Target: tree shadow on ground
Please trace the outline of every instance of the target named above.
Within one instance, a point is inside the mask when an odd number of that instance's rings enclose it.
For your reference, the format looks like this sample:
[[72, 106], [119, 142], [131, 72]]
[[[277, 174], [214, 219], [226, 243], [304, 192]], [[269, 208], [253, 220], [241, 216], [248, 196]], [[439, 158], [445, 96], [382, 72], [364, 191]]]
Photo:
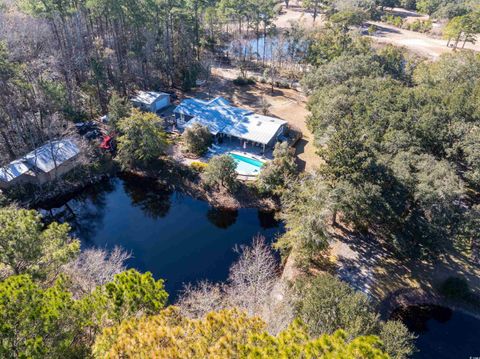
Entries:
[[337, 273], [342, 279], [350, 284], [355, 288], [365, 293], [372, 299], [374, 303], [379, 304], [395, 292], [414, 289], [426, 293], [435, 294], [438, 287], [448, 277], [457, 276], [465, 278], [473, 292], [480, 293], [480, 267], [473, 262], [465, 252], [457, 248], [453, 248], [443, 255], [426, 259], [400, 258], [396, 256], [389, 245], [376, 236], [370, 233], [364, 234], [357, 233], [343, 226], [338, 226], [335, 230], [333, 235], [334, 239], [332, 245], [334, 254], [337, 259]]
[[307, 139], [302, 138], [296, 143], [295, 150], [296, 161], [298, 168], [299, 171], [304, 171], [306, 167], [306, 162], [303, 160], [299, 158], [299, 155], [304, 153], [305, 152], [305, 148], [308, 143]]

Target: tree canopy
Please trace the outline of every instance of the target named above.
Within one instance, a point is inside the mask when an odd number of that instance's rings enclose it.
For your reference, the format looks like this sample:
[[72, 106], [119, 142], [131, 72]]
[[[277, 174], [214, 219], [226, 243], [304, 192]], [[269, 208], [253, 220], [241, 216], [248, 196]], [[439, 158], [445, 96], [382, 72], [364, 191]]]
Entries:
[[274, 148], [273, 155], [273, 160], [266, 163], [262, 168], [257, 180], [257, 185], [261, 192], [266, 193], [270, 193], [281, 194], [283, 190], [287, 185], [295, 176], [297, 170], [297, 166], [295, 161], [294, 150], [286, 141], [282, 143], [277, 143]]
[[186, 147], [192, 153], [197, 155], [201, 155], [205, 153], [212, 142], [212, 135], [207, 127], [197, 123], [192, 126], [187, 128], [184, 132], [182, 136]]
[[105, 327], [129, 318], [141, 315], [159, 313], [166, 303], [167, 295], [163, 287], [163, 281], [155, 281], [150, 273], [142, 274], [132, 270], [114, 276], [114, 281], [99, 287], [93, 292], [75, 300], [70, 290], [68, 277], [64, 276], [50, 285], [40, 285], [27, 275], [11, 276], [0, 282], [0, 337], [0, 354], [6, 358], [33, 357], [59, 358], [64, 357], [88, 357], [91, 350], [92, 342], [97, 334]]
[[163, 128], [163, 121], [157, 116], [151, 113], [141, 112], [137, 110], [133, 110], [132, 115], [128, 117], [119, 120], [117, 127], [118, 127], [120, 134], [118, 138], [118, 153], [116, 158], [124, 168], [142, 168], [156, 160], [163, 154], [164, 154], [168, 144], [167, 136]]
[[[434, 63], [421, 63], [398, 50], [388, 47], [379, 51], [366, 46], [359, 46], [354, 36], [343, 34], [345, 47], [336, 53], [315, 44], [312, 62], [317, 68], [305, 78], [304, 85], [310, 93], [308, 126], [314, 134], [318, 152], [323, 161], [317, 174], [301, 180], [284, 199], [284, 214], [289, 230], [278, 243], [279, 247], [307, 249], [312, 243], [324, 243], [329, 240], [327, 227], [337, 224], [337, 215], [341, 216], [341, 220], [359, 231], [372, 231], [389, 241], [400, 255], [416, 255], [434, 253], [448, 247], [462, 236], [462, 229], [471, 221], [465, 202], [469, 188], [479, 188], [477, 151], [472, 151], [472, 143], [478, 148], [477, 129], [480, 124], [478, 107], [480, 59], [477, 53], [446, 54]], [[340, 39], [328, 30], [320, 33], [318, 44]]]
[[176, 308], [170, 307], [159, 315], [125, 322], [118, 326], [106, 329], [96, 342], [94, 350], [96, 357], [138, 356], [180, 358], [229, 358], [233, 357], [250, 358], [270, 358], [274, 357], [295, 358], [302, 356], [320, 358], [334, 357], [339, 358], [389, 358], [380, 348], [381, 342], [374, 336], [355, 338], [347, 343], [345, 334], [341, 330], [331, 335], [324, 335], [317, 339], [309, 337], [302, 325], [295, 321], [288, 329], [276, 336], [272, 336], [265, 331], [265, 324], [259, 318], [251, 317], [237, 310], [225, 310], [209, 313], [202, 319], [189, 319], [182, 316]]
[[80, 248], [79, 241], [69, 236], [70, 228], [68, 224], [59, 224], [54, 222], [47, 226], [42, 223], [41, 217], [35, 210], [18, 209], [14, 207], [5, 207], [0, 209], [0, 264], [13, 274], [27, 274], [44, 279], [49, 276], [57, 276], [60, 267], [76, 256]]
[[211, 158], [205, 171], [204, 174], [205, 181], [207, 185], [212, 185], [225, 187], [231, 191], [235, 190], [237, 183], [236, 163], [232, 157], [226, 154]]

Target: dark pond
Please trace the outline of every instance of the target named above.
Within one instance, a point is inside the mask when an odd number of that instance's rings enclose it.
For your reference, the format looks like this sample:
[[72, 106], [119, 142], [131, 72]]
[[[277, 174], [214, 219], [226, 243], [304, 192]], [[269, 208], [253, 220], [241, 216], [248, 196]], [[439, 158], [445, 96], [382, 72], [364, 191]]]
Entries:
[[392, 319], [402, 320], [408, 328], [418, 336], [415, 344], [419, 351], [411, 358], [418, 359], [425, 359], [429, 358], [442, 359], [468, 358], [480, 357], [480, 320], [464, 313], [433, 305], [424, 305], [420, 306], [412, 306], [394, 311], [391, 318]]
[[219, 281], [227, 279], [229, 267], [238, 257], [234, 250], [235, 245], [248, 245], [256, 234], [260, 234], [270, 241], [282, 230], [281, 224], [274, 219], [273, 213], [268, 213], [253, 209], [241, 209], [237, 211], [226, 211], [210, 207], [207, 203], [174, 191], [170, 191], [154, 182], [136, 177], [128, 177], [122, 176], [87, 189], [73, 198], [49, 206], [43, 213], [48, 217], [70, 222], [76, 236], [81, 239], [83, 247], [96, 246], [108, 249], [118, 245], [132, 252], [134, 257], [129, 261], [128, 265], [143, 272], [150, 271], [157, 278], [166, 279], [166, 287], [173, 301], [184, 283], [202, 280]]

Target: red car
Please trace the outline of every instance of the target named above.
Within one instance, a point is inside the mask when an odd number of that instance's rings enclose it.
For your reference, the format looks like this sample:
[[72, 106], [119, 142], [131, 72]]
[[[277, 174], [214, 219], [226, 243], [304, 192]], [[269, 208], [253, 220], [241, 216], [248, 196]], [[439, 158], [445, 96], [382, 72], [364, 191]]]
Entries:
[[102, 143], [100, 144], [100, 148], [105, 149], [103, 150], [113, 151], [114, 144], [113, 143], [113, 137], [108, 135], [104, 135], [106, 136], [103, 136]]

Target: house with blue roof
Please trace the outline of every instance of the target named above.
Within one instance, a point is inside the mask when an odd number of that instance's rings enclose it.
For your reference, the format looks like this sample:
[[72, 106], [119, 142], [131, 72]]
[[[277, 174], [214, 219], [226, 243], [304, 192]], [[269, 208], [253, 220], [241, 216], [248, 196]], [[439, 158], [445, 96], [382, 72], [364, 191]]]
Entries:
[[245, 145], [261, 146], [265, 150], [266, 147], [273, 147], [286, 130], [287, 122], [277, 118], [256, 114], [249, 110], [233, 106], [229, 101], [221, 97], [218, 97], [212, 100], [206, 101], [192, 98], [183, 100], [174, 110], [177, 121], [177, 125], [181, 128], [187, 128], [197, 123], [206, 126], [215, 138], [222, 139], [238, 140], [241, 145]]

